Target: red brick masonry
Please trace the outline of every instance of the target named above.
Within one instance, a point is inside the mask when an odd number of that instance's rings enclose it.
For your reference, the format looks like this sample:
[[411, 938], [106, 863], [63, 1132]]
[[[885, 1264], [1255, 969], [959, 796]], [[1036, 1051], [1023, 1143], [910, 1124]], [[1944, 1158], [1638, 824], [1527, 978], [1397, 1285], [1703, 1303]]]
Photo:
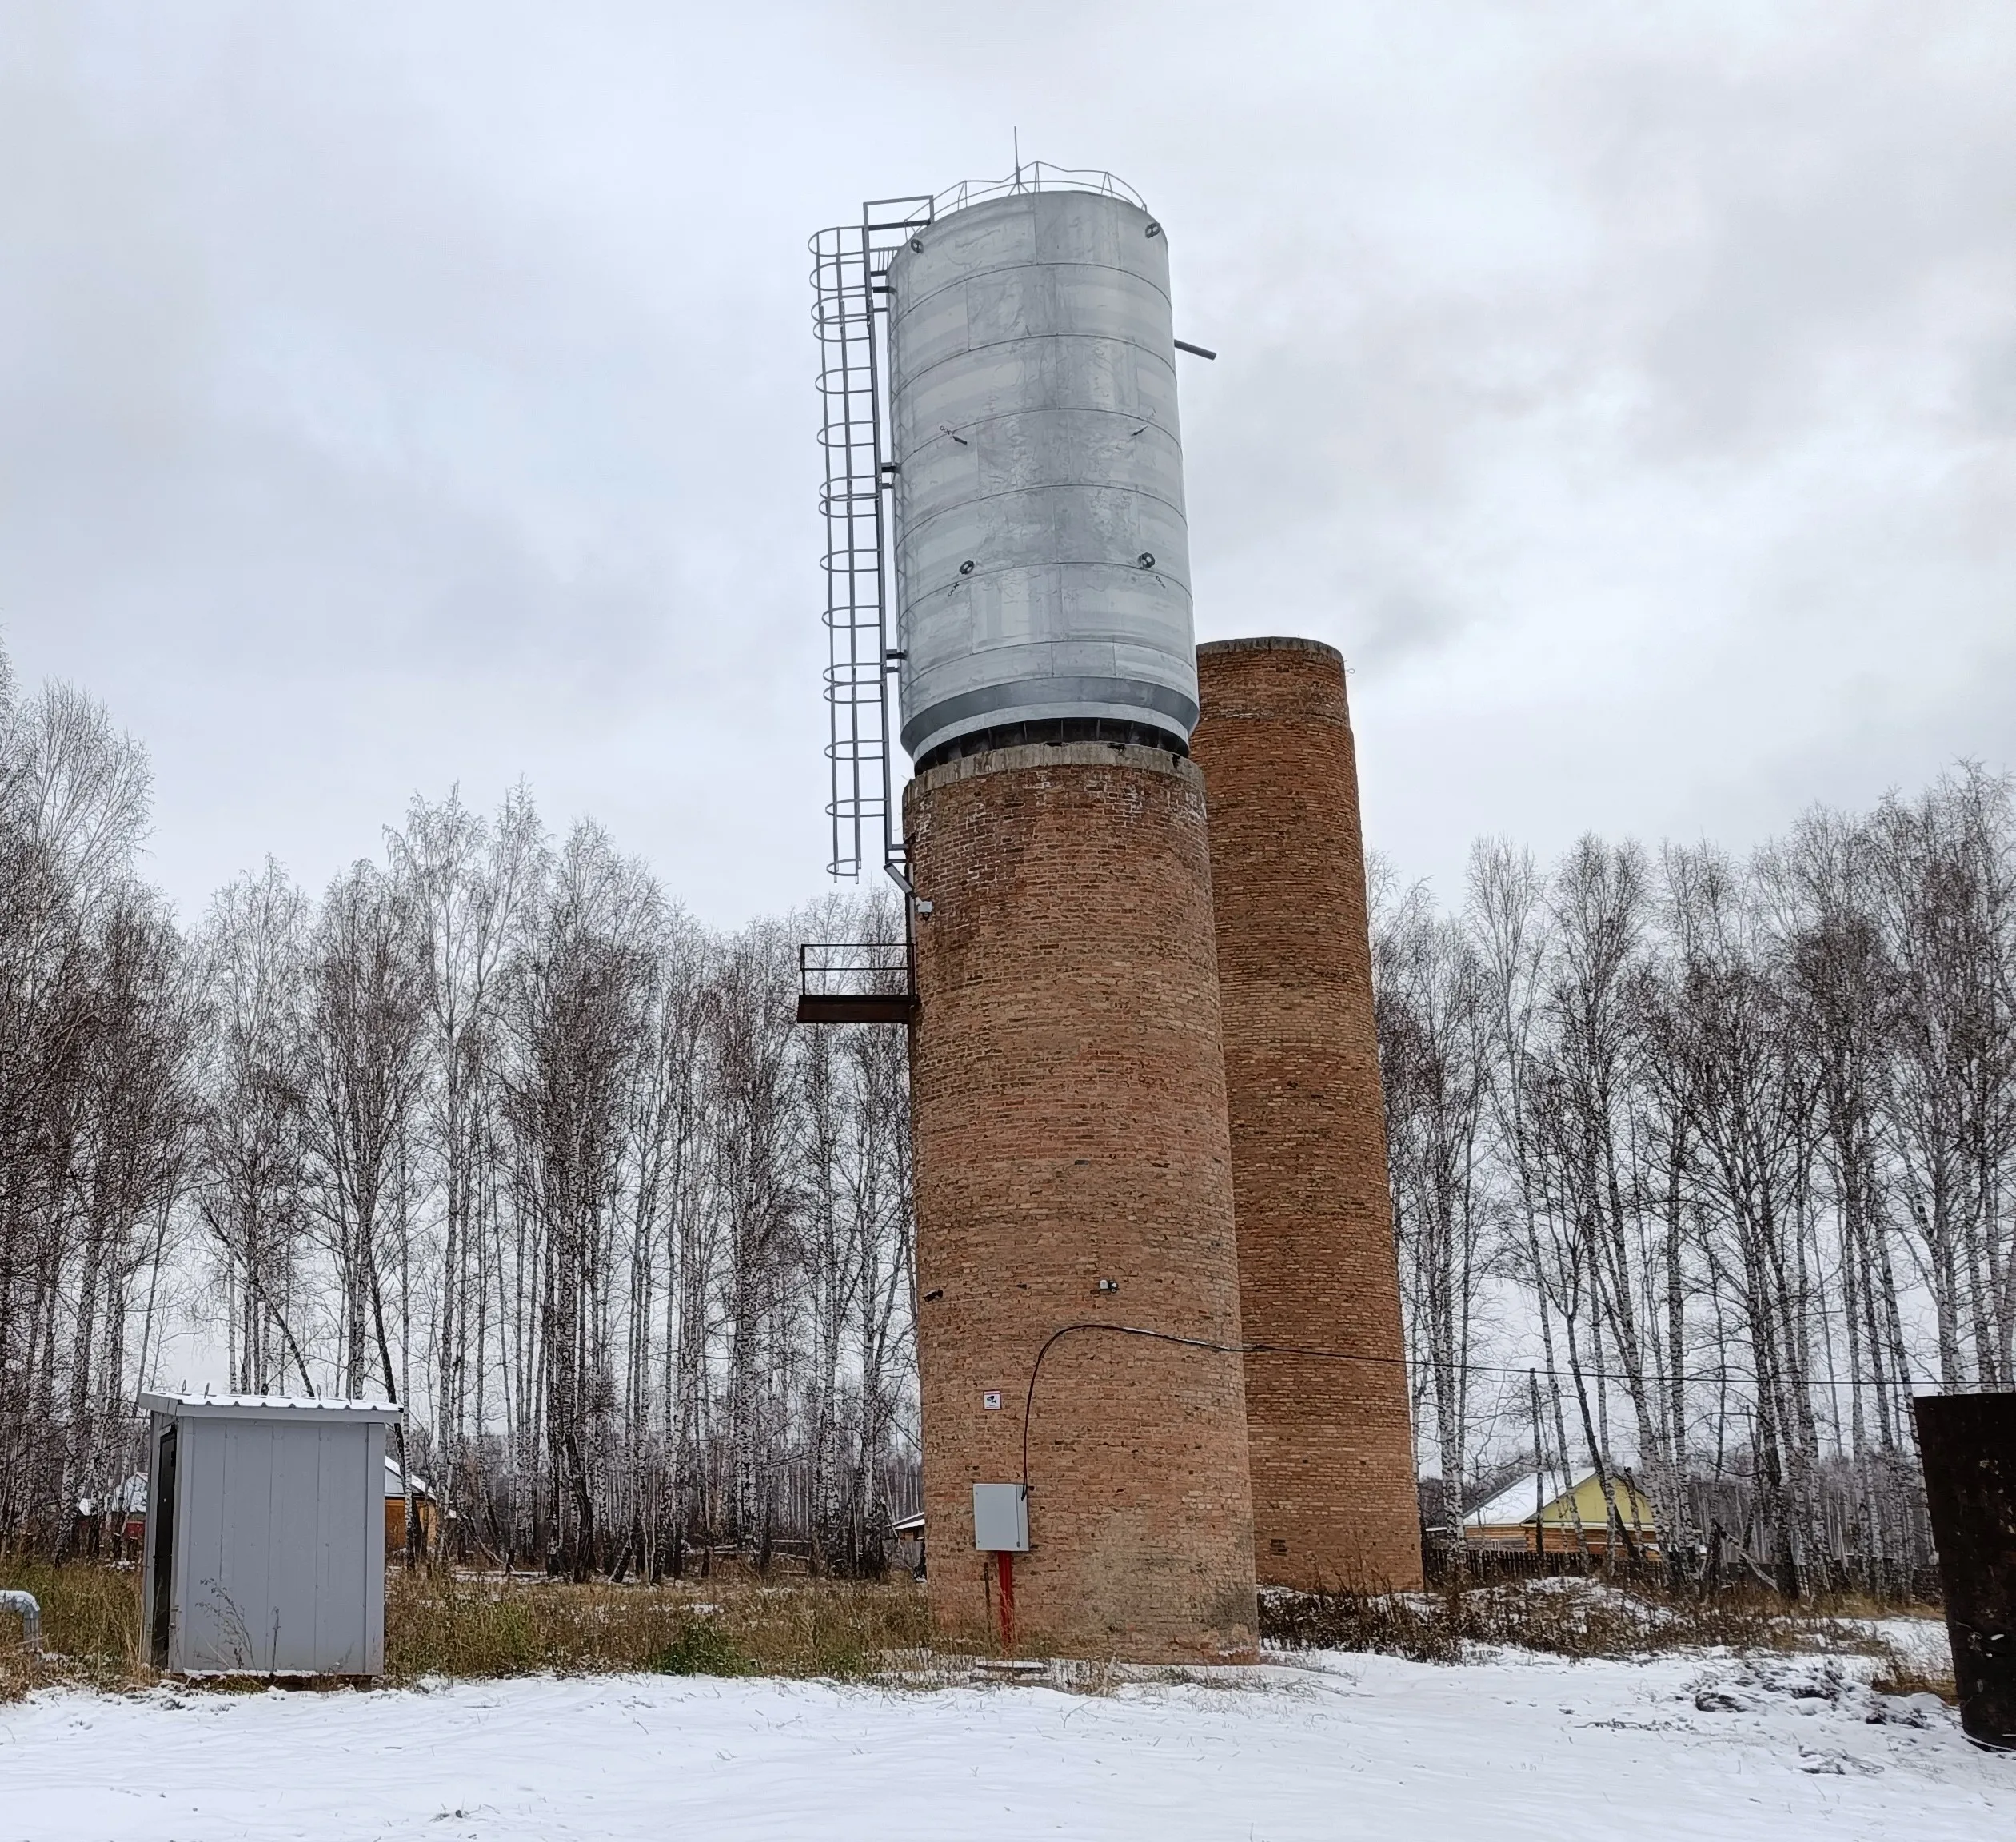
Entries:
[[[972, 1483], [1020, 1479], [1024, 1405], [1038, 1350], [1059, 1326], [1084, 1321], [1145, 1326], [1232, 1345], [1240, 1341], [1239, 1292], [1203, 782], [1195, 766], [1153, 748], [1084, 744], [1017, 746], [947, 764], [915, 779], [904, 803], [915, 887], [933, 911], [918, 922], [918, 1004], [912, 1063], [924, 1479], [932, 1608], [951, 1627], [980, 1625], [991, 1583], [972, 1545]], [[1064, 1645], [1147, 1658], [1208, 1656], [1252, 1643], [1255, 1581], [1240, 1358], [1096, 1332], [1066, 1337], [1044, 1362], [1028, 1438], [1031, 1550], [1014, 1568], [1017, 1627]]]
[[1390, 1360], [1363, 1364], [1256, 1354], [1247, 1358], [1246, 1390], [1257, 1577], [1263, 1585], [1420, 1585], [1421, 1554], [1398, 1282], [1389, 1200], [1357, 783], [1342, 656], [1328, 645], [1291, 638], [1209, 643], [1197, 650], [1202, 716], [1192, 747], [1207, 785], [1226, 1077], [1230, 1104], [1243, 1325], [1248, 1339], [1328, 1349]]

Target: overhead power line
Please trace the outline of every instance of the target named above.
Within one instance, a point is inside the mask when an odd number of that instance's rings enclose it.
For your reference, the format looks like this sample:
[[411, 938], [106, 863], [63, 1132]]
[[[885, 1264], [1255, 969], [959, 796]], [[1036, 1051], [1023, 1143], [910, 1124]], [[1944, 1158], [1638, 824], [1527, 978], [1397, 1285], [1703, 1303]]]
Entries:
[[[1144, 1327], [1100, 1321], [1079, 1321], [1053, 1330], [1040, 1347], [1032, 1369], [1026, 1393], [1022, 1437], [1022, 1484], [1026, 1492], [1028, 1483], [1028, 1440], [1037, 1385], [1045, 1359], [1057, 1343], [1073, 1334], [1096, 1332], [1136, 1338], [1226, 1354], [1281, 1355], [1386, 1367], [1435, 1366], [1430, 1359], [1371, 1354], [1263, 1341], [1230, 1343]], [[1464, 1362], [1444, 1366], [1454, 1370], [1507, 1378], [1546, 1377], [1551, 1381], [1574, 1378], [1575, 1371], [1540, 1365], [1507, 1366]], [[1755, 1383], [1756, 1377], [1718, 1369], [1679, 1378], [1684, 1383]], [[1868, 1388], [1878, 1385], [1872, 1378], [1810, 1378], [1795, 1386]], [[1579, 1372], [1583, 1381], [1629, 1385], [1632, 1378], [1627, 1373], [1585, 1368]], [[1641, 1385], [1669, 1385], [1674, 1377], [1648, 1371], [1636, 1378]], [[1907, 1377], [1890, 1385], [1906, 1389], [1914, 1385]]]

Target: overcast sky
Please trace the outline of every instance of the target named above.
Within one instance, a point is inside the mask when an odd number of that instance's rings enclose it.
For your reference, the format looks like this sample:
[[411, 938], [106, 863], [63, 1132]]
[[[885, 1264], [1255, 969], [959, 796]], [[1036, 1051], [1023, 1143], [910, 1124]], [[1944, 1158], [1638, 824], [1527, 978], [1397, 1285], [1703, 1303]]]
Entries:
[[1123, 175], [1168, 227], [1180, 335], [1220, 350], [1216, 365], [1184, 361], [1183, 412], [1199, 637], [1299, 632], [1333, 640], [1349, 658], [1370, 842], [1451, 895], [1471, 838], [1503, 831], [1554, 852], [1584, 829], [1752, 844], [1815, 800], [1863, 804], [1962, 756], [2016, 760], [2016, 6], [1951, 5], [1260, 4], [0, 4], [0, 632], [20, 676], [84, 684], [152, 751], [158, 807], [150, 870], [188, 914], [269, 851], [317, 889], [421, 791], [492, 804], [522, 775], [553, 823], [592, 811], [705, 919], [729, 923], [820, 893], [826, 851], [808, 234], [880, 197], [1005, 172], [1011, 151]]

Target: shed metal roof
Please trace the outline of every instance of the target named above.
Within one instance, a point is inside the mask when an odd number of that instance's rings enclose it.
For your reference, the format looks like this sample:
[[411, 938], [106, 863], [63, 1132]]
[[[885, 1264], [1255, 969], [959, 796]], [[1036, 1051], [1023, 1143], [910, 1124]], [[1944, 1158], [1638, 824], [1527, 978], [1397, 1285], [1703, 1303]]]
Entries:
[[402, 1473], [395, 1457], [389, 1453], [385, 1461], [385, 1491], [387, 1502], [404, 1498], [405, 1482], [409, 1481], [416, 1497], [431, 1497], [433, 1493], [426, 1479], [416, 1473]]
[[354, 1423], [373, 1421], [399, 1421], [403, 1417], [403, 1409], [383, 1401], [185, 1393], [142, 1393], [138, 1403], [142, 1409], [178, 1417], [207, 1417], [297, 1421], [322, 1420]]

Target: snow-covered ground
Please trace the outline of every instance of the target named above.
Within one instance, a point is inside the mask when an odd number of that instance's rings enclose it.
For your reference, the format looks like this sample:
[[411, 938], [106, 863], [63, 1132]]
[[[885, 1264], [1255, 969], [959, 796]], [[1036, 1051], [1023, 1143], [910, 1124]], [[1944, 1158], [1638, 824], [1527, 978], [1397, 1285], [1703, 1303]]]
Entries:
[[239, 1837], [624, 1838], [932, 1842], [936, 1838], [1286, 1839], [1455, 1836], [1472, 1842], [1554, 1842], [1615, 1833], [1669, 1838], [2002, 1842], [2016, 1835], [2016, 1759], [1975, 1752], [1935, 1700], [1879, 1697], [1858, 1683], [1866, 1664], [1669, 1657], [1643, 1664], [1507, 1657], [1458, 1669], [1362, 1655], [1325, 1655], [1218, 1682], [1139, 1683], [1100, 1696], [1019, 1685], [903, 1692], [792, 1682], [626, 1677], [457, 1684], [433, 1692], [156, 1695], [124, 1700], [53, 1692], [0, 1711], [0, 1836], [79, 1842], [222, 1842]]

